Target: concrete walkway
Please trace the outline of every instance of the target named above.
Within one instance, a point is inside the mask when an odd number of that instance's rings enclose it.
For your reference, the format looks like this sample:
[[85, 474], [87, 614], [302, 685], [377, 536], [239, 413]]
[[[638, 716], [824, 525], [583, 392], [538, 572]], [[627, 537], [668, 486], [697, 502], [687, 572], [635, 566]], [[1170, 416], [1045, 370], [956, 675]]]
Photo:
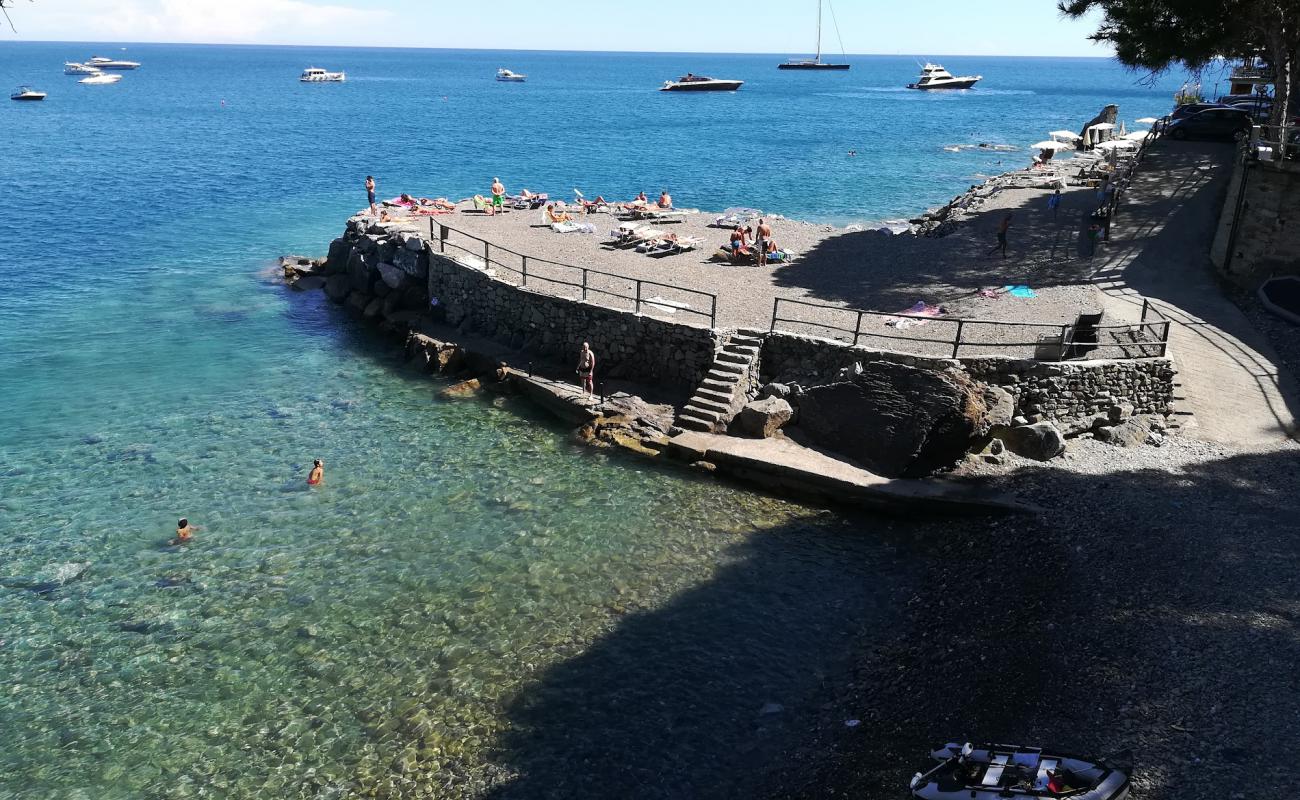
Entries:
[[1187, 433], [1205, 440], [1249, 448], [1272, 445], [1296, 435], [1300, 398], [1293, 376], [1286, 373], [1263, 335], [1252, 326], [1242, 311], [1224, 295], [1208, 256], [1231, 171], [1232, 148], [1227, 145], [1161, 141], [1155, 144], [1139, 171], [1113, 225], [1110, 243], [1102, 249], [1106, 256], [1091, 277], [1106, 296], [1107, 312], [1128, 315], [1147, 298], [1172, 322], [1170, 354], [1179, 369], [1183, 410], [1193, 414]]

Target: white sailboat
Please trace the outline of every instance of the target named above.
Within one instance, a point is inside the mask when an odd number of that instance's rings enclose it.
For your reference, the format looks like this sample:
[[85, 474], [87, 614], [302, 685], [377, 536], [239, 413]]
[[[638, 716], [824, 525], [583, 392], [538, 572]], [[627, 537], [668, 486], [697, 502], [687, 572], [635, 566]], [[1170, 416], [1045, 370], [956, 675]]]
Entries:
[[[847, 63], [837, 63], [823, 62], [821, 58], [822, 1], [818, 0], [816, 55], [811, 59], [792, 59], [778, 65], [778, 69], [787, 70], [848, 70], [851, 66]], [[832, 6], [831, 13], [834, 20], [834, 11]], [[841, 40], [841, 51], [843, 47]]]

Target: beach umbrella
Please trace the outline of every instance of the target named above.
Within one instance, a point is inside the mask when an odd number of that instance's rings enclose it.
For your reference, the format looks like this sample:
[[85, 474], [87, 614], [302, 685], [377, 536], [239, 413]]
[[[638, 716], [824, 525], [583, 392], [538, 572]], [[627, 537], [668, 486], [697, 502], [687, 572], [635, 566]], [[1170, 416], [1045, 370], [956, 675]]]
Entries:
[[1115, 127], [1115, 125], [1111, 123], [1099, 123], [1089, 126], [1090, 129], [1097, 130], [1113, 130]]
[[1135, 120], [1136, 123], [1141, 124], [1154, 124], [1160, 121], [1156, 118], [1152, 117], [1143, 117]]
[[1031, 150], [1049, 150], [1072, 149], [1075, 145], [1060, 142], [1053, 140], [1046, 140], [1035, 144], [1030, 147]]
[[1099, 143], [1095, 148], [1099, 150], [1109, 150], [1137, 146], [1137, 142], [1126, 139], [1115, 139]]
[[1065, 139], [1071, 141], [1076, 141], [1082, 138], [1079, 134], [1071, 131], [1061, 130], [1049, 132], [1049, 136], [1058, 139]]

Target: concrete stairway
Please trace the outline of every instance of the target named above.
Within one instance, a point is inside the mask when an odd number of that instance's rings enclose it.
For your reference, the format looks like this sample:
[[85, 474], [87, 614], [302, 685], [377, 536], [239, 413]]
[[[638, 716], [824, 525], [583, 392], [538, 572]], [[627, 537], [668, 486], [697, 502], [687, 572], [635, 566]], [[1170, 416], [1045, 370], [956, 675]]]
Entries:
[[755, 380], [764, 332], [742, 328], [732, 335], [717, 354], [704, 379], [684, 408], [679, 412], [676, 424], [683, 429], [708, 433], [723, 432], [748, 399], [748, 388]]

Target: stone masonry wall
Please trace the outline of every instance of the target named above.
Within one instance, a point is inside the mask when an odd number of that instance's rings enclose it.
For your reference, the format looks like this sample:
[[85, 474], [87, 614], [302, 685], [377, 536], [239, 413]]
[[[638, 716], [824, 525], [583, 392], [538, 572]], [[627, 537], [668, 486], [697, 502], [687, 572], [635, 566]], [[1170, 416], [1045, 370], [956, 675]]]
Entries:
[[[1227, 194], [1223, 215], [1212, 251], [1212, 257], [1224, 277], [1241, 287], [1252, 290], [1265, 280], [1276, 275], [1300, 274], [1300, 162], [1264, 162], [1238, 164]], [[1229, 258], [1228, 243], [1241, 179], [1247, 182], [1236, 238]]]
[[353, 217], [344, 236], [331, 244], [327, 265], [330, 276], [325, 288], [332, 298], [364, 315], [399, 324], [416, 314], [427, 315], [525, 351], [562, 361], [574, 359], [583, 340], [590, 342], [598, 357], [598, 376], [693, 388], [703, 380], [720, 342], [719, 334], [710, 329], [607, 308], [591, 303], [538, 293], [506, 282], [436, 252], [433, 245], [419, 234]]
[[1000, 357], [949, 359], [923, 357], [857, 347], [826, 339], [776, 332], [767, 335], [762, 354], [762, 379], [808, 386], [835, 382], [838, 371], [857, 362], [891, 361], [934, 370], [958, 368], [975, 380], [1005, 388], [1016, 402], [1016, 413], [1035, 421], [1076, 422], [1107, 411], [1112, 406], [1131, 405], [1136, 414], [1168, 414], [1173, 398], [1174, 367], [1169, 359], [1159, 358], [1119, 361], [1109, 360], [1051, 363]]

